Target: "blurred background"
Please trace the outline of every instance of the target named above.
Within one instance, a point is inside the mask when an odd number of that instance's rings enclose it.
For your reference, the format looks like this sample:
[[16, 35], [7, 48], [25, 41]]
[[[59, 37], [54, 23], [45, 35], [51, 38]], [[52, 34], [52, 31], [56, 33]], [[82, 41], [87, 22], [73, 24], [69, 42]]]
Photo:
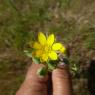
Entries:
[[74, 93], [75, 95], [95, 95], [95, 92], [94, 94], [90, 94], [90, 91], [95, 88], [95, 77], [95, 64], [94, 66], [95, 60], [95, 0], [0, 0], [0, 95], [14, 95], [21, 84], [23, 82], [27, 69], [31, 63], [31, 59], [27, 58], [23, 52], [26, 48], [27, 50], [27, 45], [29, 41], [32, 41], [39, 31], [50, 34], [50, 33], [54, 33], [57, 37], [58, 41], [60, 41], [65, 44], [66, 47], [68, 47], [70, 64], [71, 65], [75, 64], [78, 68], [78, 72], [76, 73], [75, 77], [72, 78]]

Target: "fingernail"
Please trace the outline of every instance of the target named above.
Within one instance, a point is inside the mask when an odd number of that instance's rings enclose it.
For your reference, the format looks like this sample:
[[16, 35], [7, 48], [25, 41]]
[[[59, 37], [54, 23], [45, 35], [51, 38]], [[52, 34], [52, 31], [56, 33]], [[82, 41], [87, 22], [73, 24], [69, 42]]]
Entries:
[[58, 68], [62, 68], [62, 69], [67, 65], [63, 62], [59, 62], [58, 67]]

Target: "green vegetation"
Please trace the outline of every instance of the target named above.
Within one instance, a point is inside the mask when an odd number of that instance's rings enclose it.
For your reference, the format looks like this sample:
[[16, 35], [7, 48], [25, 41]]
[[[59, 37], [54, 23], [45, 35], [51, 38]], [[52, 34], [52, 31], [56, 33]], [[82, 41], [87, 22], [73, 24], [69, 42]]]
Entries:
[[86, 83], [87, 81], [86, 79], [87, 73], [83, 72], [84, 70], [86, 71], [90, 61], [95, 57], [95, 0], [0, 0], [0, 95], [15, 95], [16, 90], [17, 90], [24, 78], [28, 66], [31, 62], [31, 60], [26, 57], [23, 52], [27, 47], [28, 42], [33, 40], [34, 39], [34, 35], [36, 36], [39, 31], [42, 31], [48, 33], [53, 33], [57, 35], [58, 40], [63, 42], [69, 50], [69, 54], [70, 64], [74, 63], [78, 66], [80, 67], [79, 72], [79, 78], [77, 79], [75, 78], [73, 79], [74, 83], [74, 89], [75, 95], [89, 95]]

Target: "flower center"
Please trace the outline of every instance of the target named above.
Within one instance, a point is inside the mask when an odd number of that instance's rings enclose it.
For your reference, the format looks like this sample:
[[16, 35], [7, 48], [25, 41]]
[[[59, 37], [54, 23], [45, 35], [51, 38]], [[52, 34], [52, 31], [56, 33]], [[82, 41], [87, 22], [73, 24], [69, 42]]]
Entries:
[[46, 52], [44, 53], [49, 53], [51, 51], [51, 47], [47, 45], [45, 45], [43, 49], [45, 50], [42, 50]]

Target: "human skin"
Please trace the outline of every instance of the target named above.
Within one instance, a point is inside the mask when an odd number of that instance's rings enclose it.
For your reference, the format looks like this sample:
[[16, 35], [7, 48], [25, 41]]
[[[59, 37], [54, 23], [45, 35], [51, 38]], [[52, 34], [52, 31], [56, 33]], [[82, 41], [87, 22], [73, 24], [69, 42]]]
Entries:
[[[25, 79], [21, 86], [17, 92], [16, 95], [48, 95], [47, 89], [47, 85], [49, 77], [48, 75], [44, 77], [40, 77], [37, 73], [37, 70], [45, 65], [39, 64], [32, 64], [29, 68]], [[53, 91], [53, 95], [72, 95], [71, 88], [70, 76], [69, 75], [68, 70], [61, 66], [62, 68], [55, 69], [52, 73], [52, 83]]]

